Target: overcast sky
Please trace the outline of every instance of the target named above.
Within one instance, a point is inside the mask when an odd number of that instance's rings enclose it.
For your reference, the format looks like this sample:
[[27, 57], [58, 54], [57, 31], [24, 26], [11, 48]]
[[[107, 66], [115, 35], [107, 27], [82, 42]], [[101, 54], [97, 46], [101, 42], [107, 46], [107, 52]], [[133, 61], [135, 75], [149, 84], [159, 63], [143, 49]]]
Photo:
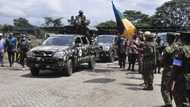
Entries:
[[[95, 25], [103, 21], [110, 20], [115, 20], [114, 17], [115, 19], [113, 12], [111, 2], [111, 0], [0, 0], [0, 24], [10, 24], [14, 23], [12, 21], [14, 18], [23, 17], [27, 18], [30, 22], [31, 23], [35, 25], [40, 25], [44, 22], [43, 17], [49, 16], [52, 17], [63, 17], [63, 21], [65, 22], [71, 15], [76, 15], [78, 14], [78, 10], [83, 10], [87, 18], [91, 20], [91, 25]], [[114, 2], [117, 8], [122, 12], [127, 9], [131, 10], [138, 10], [147, 14], [151, 15], [155, 13], [155, 9], [160, 6], [165, 2], [170, 0], [114, 0]]]

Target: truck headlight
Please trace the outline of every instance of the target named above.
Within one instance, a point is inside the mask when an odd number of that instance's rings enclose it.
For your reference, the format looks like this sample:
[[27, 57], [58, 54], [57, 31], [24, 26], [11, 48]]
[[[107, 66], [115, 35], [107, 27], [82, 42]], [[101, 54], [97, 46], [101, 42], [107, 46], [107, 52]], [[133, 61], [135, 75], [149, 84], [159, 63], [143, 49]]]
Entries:
[[54, 55], [55, 58], [63, 59], [61, 58], [65, 59], [65, 52], [56, 52]]
[[110, 49], [110, 47], [108, 46], [104, 46], [103, 49], [105, 51], [109, 51]]
[[27, 57], [29, 58], [34, 57], [34, 53], [32, 51], [28, 51], [30, 52], [27, 52]]

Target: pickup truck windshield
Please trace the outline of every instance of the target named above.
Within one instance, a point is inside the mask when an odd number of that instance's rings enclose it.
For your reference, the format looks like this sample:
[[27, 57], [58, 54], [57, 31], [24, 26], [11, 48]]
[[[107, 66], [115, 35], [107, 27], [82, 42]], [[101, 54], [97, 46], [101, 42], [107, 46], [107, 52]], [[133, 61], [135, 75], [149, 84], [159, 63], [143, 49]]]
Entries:
[[100, 36], [97, 38], [97, 42], [100, 43], [112, 43], [113, 41], [113, 36]]
[[42, 45], [47, 45], [50, 46], [48, 45], [61, 46], [65, 46], [72, 45], [73, 41], [73, 36], [52, 36], [54, 37], [49, 37], [48, 39], [44, 41]]

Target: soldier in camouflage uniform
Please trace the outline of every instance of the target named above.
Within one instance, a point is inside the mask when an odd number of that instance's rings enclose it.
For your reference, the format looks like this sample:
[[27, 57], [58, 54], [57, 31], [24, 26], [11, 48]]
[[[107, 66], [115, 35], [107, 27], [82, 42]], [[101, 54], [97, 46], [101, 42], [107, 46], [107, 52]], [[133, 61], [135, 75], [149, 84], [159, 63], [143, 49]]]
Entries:
[[145, 31], [144, 37], [145, 35], [145, 40], [143, 48], [143, 59], [142, 72], [144, 80], [145, 86], [143, 89], [144, 90], [153, 90], [153, 81], [154, 77], [153, 72], [154, 74], [155, 58], [155, 50], [154, 46], [155, 46], [153, 39], [153, 35], [152, 33], [147, 31], [146, 33]]
[[167, 47], [163, 50], [162, 57], [162, 58], [160, 62], [161, 62], [164, 69], [163, 70], [162, 74], [161, 89], [162, 98], [163, 98], [165, 105], [162, 107], [172, 107], [172, 98], [170, 88], [171, 90], [171, 82], [172, 66], [173, 55], [175, 48], [175, 44], [174, 42], [176, 38], [175, 35], [175, 33], [168, 33], [167, 36], [167, 40], [168, 46], [165, 46]]
[[180, 37], [180, 41], [181, 43], [174, 52], [175, 55], [173, 59], [173, 64], [172, 81], [172, 85], [171, 90], [173, 94], [176, 107], [190, 107], [190, 33], [181, 33]]

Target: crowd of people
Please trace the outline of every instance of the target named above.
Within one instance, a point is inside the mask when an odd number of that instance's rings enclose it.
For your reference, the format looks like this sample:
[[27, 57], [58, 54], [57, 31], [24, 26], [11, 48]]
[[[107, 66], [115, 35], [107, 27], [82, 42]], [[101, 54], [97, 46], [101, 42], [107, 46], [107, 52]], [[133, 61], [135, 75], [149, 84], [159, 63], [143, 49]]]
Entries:
[[[138, 72], [142, 74], [142, 77], [144, 81], [143, 86], [144, 86], [143, 90], [153, 90], [153, 85], [154, 73], [159, 73], [161, 72], [161, 68], [163, 68], [162, 73], [161, 92], [163, 100], [166, 104], [162, 107], [173, 107], [172, 103], [172, 99], [174, 99], [176, 106], [177, 107], [190, 107], [190, 76], [189, 67], [190, 61], [189, 63], [190, 49], [189, 45], [190, 43], [188, 41], [190, 37], [187, 36], [185, 39], [181, 37], [180, 37], [178, 33], [168, 33], [166, 36], [166, 40], [164, 44], [165, 45], [161, 45], [161, 38], [152, 33], [148, 31], [145, 32], [140, 32], [136, 35], [130, 40], [125, 40], [124, 38], [122, 42], [119, 40], [117, 44], [119, 48], [120, 47], [125, 48], [125, 49], [118, 48], [119, 63], [120, 67], [120, 68], [125, 69], [125, 65], [123, 65], [126, 61], [126, 56], [128, 56], [128, 67], [127, 71], [135, 71], [135, 64], [137, 61], [138, 67]], [[125, 50], [126, 51], [121, 51], [121, 50]], [[178, 39], [181, 38], [180, 40]]]
[[15, 61], [16, 62], [22, 65], [23, 69], [25, 67], [25, 63], [26, 55], [27, 52], [31, 47], [30, 39], [25, 35], [27, 34], [19, 34], [19, 37], [17, 34], [17, 36], [13, 33], [9, 33], [4, 35], [2, 34], [0, 34], [0, 61], [1, 67], [4, 67], [4, 57], [5, 53], [7, 53], [9, 64], [10, 67], [14, 66]]

